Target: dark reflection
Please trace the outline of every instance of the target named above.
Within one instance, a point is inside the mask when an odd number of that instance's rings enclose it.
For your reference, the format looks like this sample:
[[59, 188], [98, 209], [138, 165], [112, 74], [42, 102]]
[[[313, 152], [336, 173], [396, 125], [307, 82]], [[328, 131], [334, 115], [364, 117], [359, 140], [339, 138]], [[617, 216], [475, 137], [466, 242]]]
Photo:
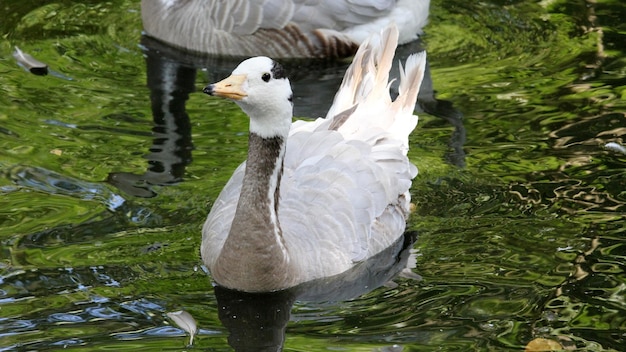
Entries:
[[[153, 96], [156, 90], [162, 90], [165, 94], [167, 89], [184, 89], [188, 85], [192, 90], [195, 83], [195, 74], [197, 70], [204, 70], [207, 75], [205, 83], [217, 81], [231, 74], [232, 71], [245, 57], [215, 57], [188, 52], [172, 47], [144, 35], [141, 40], [141, 45], [147, 58], [148, 84]], [[306, 59], [280, 61], [285, 66], [294, 90], [294, 116], [305, 117], [315, 118], [325, 116], [350, 62], [346, 61], [341, 62], [337, 61]], [[162, 81], [173, 82], [182, 86], [176, 87], [162, 85], [158, 80], [151, 80], [151, 77], [162, 77]], [[177, 77], [180, 72], [189, 73], [184, 77]], [[183, 83], [184, 79], [190, 79]]]
[[[241, 62], [242, 58], [221, 58], [191, 53], [174, 48], [144, 35], [140, 43], [146, 57], [147, 75], [147, 84], [150, 91], [151, 107], [154, 125], [152, 129], [153, 144], [145, 158], [149, 161], [145, 172], [139, 174], [127, 172], [110, 172], [107, 182], [130, 195], [138, 197], [148, 198], [156, 196], [153, 186], [171, 185], [183, 180], [185, 168], [192, 160], [191, 122], [185, 106], [190, 94], [195, 91], [195, 84], [198, 69], [207, 72], [207, 82], [217, 81], [229, 75], [236, 66]], [[294, 116], [315, 118], [324, 116], [332, 103], [349, 62], [340, 62], [324, 60], [284, 60], [283, 63], [287, 70], [294, 89]], [[440, 117], [455, 128], [450, 141], [450, 151], [446, 157], [447, 161], [459, 167], [465, 167], [465, 154], [462, 147], [465, 142], [465, 130], [462, 119], [462, 113], [455, 108], [451, 102], [437, 99], [430, 74], [430, 68], [428, 64], [425, 76], [418, 98], [416, 113], [424, 112]], [[405, 60], [410, 54], [424, 50], [420, 40], [398, 47], [391, 76], [397, 79], [398, 63]], [[391, 87], [394, 95], [399, 80]]]
[[228, 341], [235, 351], [281, 351], [285, 340], [286, 330], [293, 304], [297, 301], [342, 301], [358, 297], [383, 285], [399, 275], [403, 275], [415, 278], [419, 277], [409, 269], [415, 265], [415, 259], [411, 254], [411, 249], [417, 238], [416, 233], [407, 232], [391, 246], [382, 252], [355, 267], [349, 271], [339, 275], [306, 283], [292, 289], [270, 293], [247, 293], [235, 291], [216, 286], [215, 293], [218, 304], [219, 318], [229, 332]]
[[296, 298], [293, 291], [282, 291], [273, 293], [257, 294], [249, 294], [230, 290], [217, 286], [214, 291], [218, 302], [218, 317], [229, 332], [228, 343], [237, 351], [281, 351], [284, 343], [286, 327], [290, 317], [291, 308]]
[[[141, 44], [147, 59], [148, 86], [151, 92], [152, 109], [155, 126], [155, 138], [151, 154], [146, 156], [150, 165], [149, 170], [142, 175], [113, 173], [108, 181], [133, 195], [144, 196], [154, 196], [149, 189], [151, 184], [164, 184], [163, 181], [176, 182], [181, 179], [185, 167], [191, 160], [191, 132], [189, 128], [189, 117], [184, 110], [189, 93], [193, 92], [197, 69], [205, 70], [207, 74], [207, 82], [217, 81], [229, 75], [232, 71], [244, 58], [218, 58], [179, 50], [147, 36], [142, 36]], [[325, 116], [350, 62], [310, 60], [282, 60], [290, 78], [294, 92], [294, 116], [316, 118]], [[424, 112], [441, 118], [456, 128], [450, 140], [450, 151], [446, 157], [447, 162], [463, 168], [465, 164], [465, 154], [462, 148], [465, 141], [465, 130], [462, 119], [463, 115], [448, 101], [437, 99], [430, 74], [430, 68], [428, 65], [418, 98], [417, 113]], [[398, 61], [404, 61], [410, 54], [424, 50], [420, 40], [398, 47], [391, 77], [398, 78]], [[397, 79], [392, 90], [397, 86]]]
[[147, 70], [147, 84], [150, 90], [151, 107], [154, 125], [152, 129], [153, 139], [153, 144], [145, 158], [149, 161], [147, 169], [143, 174], [137, 174], [126, 172], [114, 172], [110, 173], [107, 181], [124, 192], [133, 196], [147, 198], [157, 196], [155, 192], [150, 187], [154, 185], [170, 185], [182, 181], [186, 166], [191, 162], [193, 145], [191, 139], [191, 126], [190, 119], [185, 109], [185, 105], [190, 93], [194, 91], [196, 69], [159, 54], [159, 51], [145, 49]]
[[[451, 101], [444, 100], [436, 98], [436, 91], [432, 80], [429, 60], [427, 61], [425, 75], [418, 96], [418, 100], [415, 111], [418, 115], [422, 112], [441, 118], [441, 119], [455, 128], [449, 140], [449, 150], [445, 156], [446, 161], [452, 165], [462, 168], [465, 167], [465, 151], [462, 149], [466, 141], [466, 130], [463, 123], [463, 113], [455, 107]], [[396, 53], [397, 59], [393, 62], [397, 67], [398, 59], [404, 61], [410, 54], [424, 50], [421, 41], [416, 41], [399, 47]], [[395, 66], [391, 74], [393, 78], [397, 74], [398, 70]]]

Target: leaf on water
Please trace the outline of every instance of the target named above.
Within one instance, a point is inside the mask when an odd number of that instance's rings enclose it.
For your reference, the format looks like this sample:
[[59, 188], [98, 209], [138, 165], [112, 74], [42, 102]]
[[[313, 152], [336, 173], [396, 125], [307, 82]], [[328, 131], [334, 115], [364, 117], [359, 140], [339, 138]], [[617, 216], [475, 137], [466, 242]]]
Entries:
[[194, 335], [197, 333], [197, 325], [195, 319], [191, 315], [191, 314], [185, 311], [181, 310], [180, 311], [170, 312], [166, 313], [169, 318], [179, 327], [185, 331], [190, 334], [190, 340], [189, 345], [193, 344]]
[[30, 55], [22, 51], [16, 46], [12, 56], [15, 58], [19, 65], [23, 67], [32, 73], [38, 75], [48, 75], [48, 65], [34, 58]]
[[562, 345], [558, 342], [553, 340], [542, 338], [537, 338], [527, 343], [525, 350], [526, 352], [549, 351], [560, 351], [564, 349]]

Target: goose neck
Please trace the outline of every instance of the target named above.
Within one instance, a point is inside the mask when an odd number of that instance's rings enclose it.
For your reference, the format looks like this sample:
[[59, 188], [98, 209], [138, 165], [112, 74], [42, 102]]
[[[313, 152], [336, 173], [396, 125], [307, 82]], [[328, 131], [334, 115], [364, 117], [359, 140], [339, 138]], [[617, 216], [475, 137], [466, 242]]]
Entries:
[[252, 132], [249, 138], [249, 152], [240, 196], [231, 228], [220, 254], [212, 271], [214, 278], [224, 286], [249, 291], [276, 290], [291, 286], [295, 277], [291, 264], [291, 260], [283, 239], [282, 232], [278, 219], [279, 188], [282, 172], [286, 141], [281, 137], [264, 138]]
[[268, 230], [270, 229], [280, 236], [280, 226], [278, 222], [277, 213], [280, 195], [280, 181], [283, 171], [283, 163], [286, 143], [285, 138], [281, 136], [271, 137], [263, 137], [253, 132], [249, 136], [249, 142], [247, 163], [240, 197], [237, 209], [237, 213], [253, 212], [262, 215], [262, 226]]

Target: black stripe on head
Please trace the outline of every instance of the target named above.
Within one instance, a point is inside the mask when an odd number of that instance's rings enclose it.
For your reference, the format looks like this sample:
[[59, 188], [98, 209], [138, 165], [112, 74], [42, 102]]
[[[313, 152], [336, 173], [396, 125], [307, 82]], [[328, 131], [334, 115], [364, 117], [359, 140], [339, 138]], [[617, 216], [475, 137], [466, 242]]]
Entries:
[[278, 79], [288, 78], [283, 67], [281, 64], [275, 61], [273, 61], [273, 66], [271, 70], [271, 71], [273, 78]]

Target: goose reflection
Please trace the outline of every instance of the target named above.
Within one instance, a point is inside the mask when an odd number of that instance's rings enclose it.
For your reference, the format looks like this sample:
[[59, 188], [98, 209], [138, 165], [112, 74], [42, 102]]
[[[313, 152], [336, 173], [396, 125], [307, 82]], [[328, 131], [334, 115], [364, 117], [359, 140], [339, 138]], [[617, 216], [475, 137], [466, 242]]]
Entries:
[[[146, 58], [147, 76], [147, 85], [150, 91], [151, 108], [154, 125], [152, 129], [153, 143], [146, 157], [148, 165], [144, 173], [113, 172], [108, 175], [107, 182], [129, 195], [146, 198], [157, 196], [153, 186], [162, 186], [171, 185], [183, 181], [186, 166], [191, 163], [193, 146], [192, 139], [191, 122], [185, 106], [190, 94], [194, 92], [198, 70], [206, 71], [207, 81], [216, 81], [230, 74], [233, 67], [237, 66], [242, 59], [210, 56], [180, 50], [147, 36], [141, 38], [141, 46]], [[283, 62], [290, 75], [290, 79], [294, 87], [294, 116], [316, 118], [325, 115], [340, 84], [348, 64], [344, 62], [311, 59], [309, 60], [287, 60]], [[417, 114], [424, 112], [442, 119], [454, 127], [449, 144], [449, 150], [445, 157], [447, 162], [458, 167], [465, 167], [465, 154], [462, 147], [465, 142], [465, 129], [463, 123], [463, 115], [451, 102], [437, 98], [430, 73], [428, 62], [425, 75], [418, 97]], [[424, 50], [420, 40], [398, 47], [395, 64], [405, 59], [412, 53]], [[398, 68], [394, 67], [391, 72], [397, 74]]]
[[215, 286], [215, 295], [217, 299], [219, 319], [229, 332], [228, 342], [235, 351], [282, 351], [293, 305], [297, 302], [335, 302], [353, 299], [391, 282], [395, 277], [402, 276], [416, 279], [420, 277], [411, 270], [415, 267], [415, 256], [411, 254], [411, 249], [417, 238], [417, 233], [407, 232], [390, 247], [347, 272], [334, 277], [326, 278], [306, 283], [291, 289], [269, 293], [247, 293], [230, 290], [219, 286]]
[[148, 166], [145, 172], [141, 174], [126, 172], [111, 172], [106, 181], [128, 194], [138, 197], [149, 198], [157, 195], [151, 186], [162, 186], [175, 184], [183, 180], [186, 166], [191, 163], [193, 146], [191, 138], [191, 123], [185, 107], [190, 94], [195, 90], [194, 86], [196, 73], [196, 68], [159, 54], [159, 50], [146, 50], [147, 84], [149, 88], [152, 115], [154, 124], [152, 129], [153, 141], [148, 153], [145, 157], [148, 161]]

